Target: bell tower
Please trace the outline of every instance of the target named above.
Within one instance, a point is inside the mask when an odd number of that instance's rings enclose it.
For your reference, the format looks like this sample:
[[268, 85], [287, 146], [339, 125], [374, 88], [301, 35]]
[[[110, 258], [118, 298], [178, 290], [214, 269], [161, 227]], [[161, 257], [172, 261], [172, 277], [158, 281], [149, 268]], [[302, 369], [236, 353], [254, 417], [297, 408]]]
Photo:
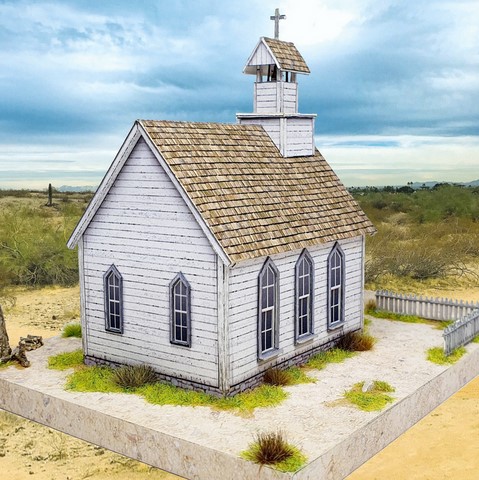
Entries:
[[[314, 155], [315, 150], [314, 139], [314, 124], [315, 114], [298, 114], [298, 87], [297, 78], [298, 74], [309, 74], [310, 70], [299, 52], [293, 43], [282, 41], [276, 38], [261, 37], [258, 43], [249, 58], [242, 73], [255, 75], [253, 113], [243, 113], [237, 114], [237, 121], [242, 124], [261, 124], [277, 146], [283, 156], [288, 157]], [[276, 9], [275, 15], [270, 18], [275, 21], [275, 37], [279, 36], [279, 20], [286, 18]]]

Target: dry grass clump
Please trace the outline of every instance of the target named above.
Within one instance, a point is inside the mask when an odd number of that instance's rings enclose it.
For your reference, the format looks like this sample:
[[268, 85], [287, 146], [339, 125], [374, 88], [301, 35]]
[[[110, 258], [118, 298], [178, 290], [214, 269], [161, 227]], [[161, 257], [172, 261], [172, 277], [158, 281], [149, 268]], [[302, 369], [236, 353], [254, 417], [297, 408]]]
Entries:
[[363, 351], [367, 351], [372, 349], [375, 343], [376, 339], [369, 334], [362, 331], [357, 331], [353, 332], [348, 332], [341, 338], [337, 344], [337, 348], [348, 351], [356, 352]]
[[255, 440], [246, 451], [242, 452], [241, 456], [246, 459], [262, 465], [270, 465], [279, 470], [285, 472], [293, 472], [298, 470], [306, 461], [306, 457], [294, 446], [287, 442], [283, 433], [279, 431], [270, 433], [261, 433], [255, 436]]
[[269, 368], [264, 374], [263, 381], [267, 384], [277, 386], [285, 386], [290, 384], [290, 375], [284, 370], [277, 368]]
[[148, 365], [143, 364], [141, 365], [131, 365], [119, 367], [113, 371], [113, 378], [114, 383], [123, 388], [137, 388], [147, 384], [156, 382], [157, 380], [156, 374], [152, 367]]
[[377, 307], [376, 300], [374, 299], [370, 299], [366, 302], [364, 310], [366, 314], [372, 311], [376, 311]]

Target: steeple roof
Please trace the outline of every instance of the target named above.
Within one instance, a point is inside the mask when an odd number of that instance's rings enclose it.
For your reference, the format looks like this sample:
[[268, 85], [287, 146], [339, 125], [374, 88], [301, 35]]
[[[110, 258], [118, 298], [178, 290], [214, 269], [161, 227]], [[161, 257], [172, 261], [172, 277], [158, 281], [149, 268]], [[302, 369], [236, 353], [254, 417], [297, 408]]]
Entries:
[[274, 64], [282, 70], [296, 73], [309, 74], [310, 70], [302, 56], [293, 43], [266, 37], [261, 37], [253, 52], [249, 58], [243, 71], [247, 74], [256, 74], [256, 70], [258, 66], [270, 65]]

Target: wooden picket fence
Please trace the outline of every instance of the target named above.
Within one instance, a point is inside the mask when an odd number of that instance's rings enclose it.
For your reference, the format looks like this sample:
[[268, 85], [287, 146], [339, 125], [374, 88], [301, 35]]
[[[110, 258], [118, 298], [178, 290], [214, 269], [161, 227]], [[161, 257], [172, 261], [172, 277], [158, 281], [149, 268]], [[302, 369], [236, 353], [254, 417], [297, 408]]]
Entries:
[[450, 325], [443, 331], [444, 345], [444, 351], [447, 356], [456, 348], [467, 344], [479, 334], [479, 308]]
[[392, 292], [383, 290], [376, 292], [376, 304], [378, 309], [400, 314], [413, 315], [433, 320], [459, 320], [479, 308], [479, 302], [466, 302], [462, 300], [452, 300], [440, 298], [432, 298], [407, 294], [399, 294]]
[[456, 348], [466, 344], [479, 334], [479, 302], [467, 302], [455, 300], [433, 298], [404, 294], [397, 294], [393, 292], [385, 291], [376, 291], [376, 305], [379, 310], [384, 310], [399, 314], [412, 315], [433, 320], [452, 320], [455, 322], [444, 329], [443, 333], [444, 343], [444, 351], [447, 356]]

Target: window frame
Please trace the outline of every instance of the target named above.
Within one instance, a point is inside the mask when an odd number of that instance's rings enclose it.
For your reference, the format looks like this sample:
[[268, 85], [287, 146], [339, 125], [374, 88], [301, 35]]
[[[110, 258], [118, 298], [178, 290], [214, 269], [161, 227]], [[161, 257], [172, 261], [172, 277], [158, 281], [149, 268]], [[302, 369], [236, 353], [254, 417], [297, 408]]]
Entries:
[[[179, 272], [170, 283], [169, 287], [170, 309], [170, 343], [176, 345], [187, 347], [191, 347], [191, 286], [181, 271]], [[186, 310], [175, 310], [175, 287], [180, 282], [186, 287]], [[175, 317], [175, 312], [186, 313], [186, 340], [181, 340], [176, 338], [176, 331], [177, 323]], [[180, 328], [185, 328], [184, 326], [180, 325]]]
[[[315, 279], [314, 262], [309, 252], [304, 248], [297, 261], [295, 267], [295, 305], [295, 342], [298, 344], [311, 338], [314, 334], [314, 309]], [[300, 334], [300, 300], [306, 296], [299, 297], [300, 289], [299, 283], [300, 279], [300, 267], [303, 261], [309, 264], [309, 296], [307, 304], [309, 311], [309, 317], [307, 320], [308, 327], [306, 332]]]
[[[328, 256], [327, 265], [327, 295], [328, 299], [327, 303], [328, 311], [328, 329], [332, 330], [342, 326], [345, 320], [344, 312], [345, 284], [345, 255], [338, 242], [336, 243], [331, 250]], [[339, 255], [340, 261], [340, 284], [332, 286], [331, 284], [332, 260], [336, 254]], [[332, 305], [332, 292], [333, 288], [339, 291], [339, 301], [337, 305]], [[332, 322], [332, 310], [334, 306], [339, 306], [339, 320]]]
[[[123, 300], [123, 278], [116, 266], [112, 264], [103, 276], [104, 300], [105, 330], [112, 333], [123, 334], [124, 330]], [[109, 279], [112, 274], [118, 279], [118, 300], [110, 298], [110, 288]], [[119, 314], [118, 312], [119, 320], [118, 319], [119, 327], [112, 326], [111, 315], [116, 315], [110, 311], [111, 301], [119, 303]]]
[[[279, 272], [271, 258], [267, 258], [262, 267], [258, 275], [257, 315], [257, 340], [258, 360], [266, 360], [278, 354], [279, 352], [279, 308], [280, 304], [279, 291]], [[274, 276], [274, 282], [272, 286], [273, 290], [273, 308], [269, 307], [265, 309], [262, 308], [263, 300], [263, 290], [262, 281], [264, 276], [270, 268]], [[271, 328], [271, 348], [264, 351], [262, 348], [263, 333], [262, 324], [262, 315], [264, 311], [270, 311], [273, 310]]]

